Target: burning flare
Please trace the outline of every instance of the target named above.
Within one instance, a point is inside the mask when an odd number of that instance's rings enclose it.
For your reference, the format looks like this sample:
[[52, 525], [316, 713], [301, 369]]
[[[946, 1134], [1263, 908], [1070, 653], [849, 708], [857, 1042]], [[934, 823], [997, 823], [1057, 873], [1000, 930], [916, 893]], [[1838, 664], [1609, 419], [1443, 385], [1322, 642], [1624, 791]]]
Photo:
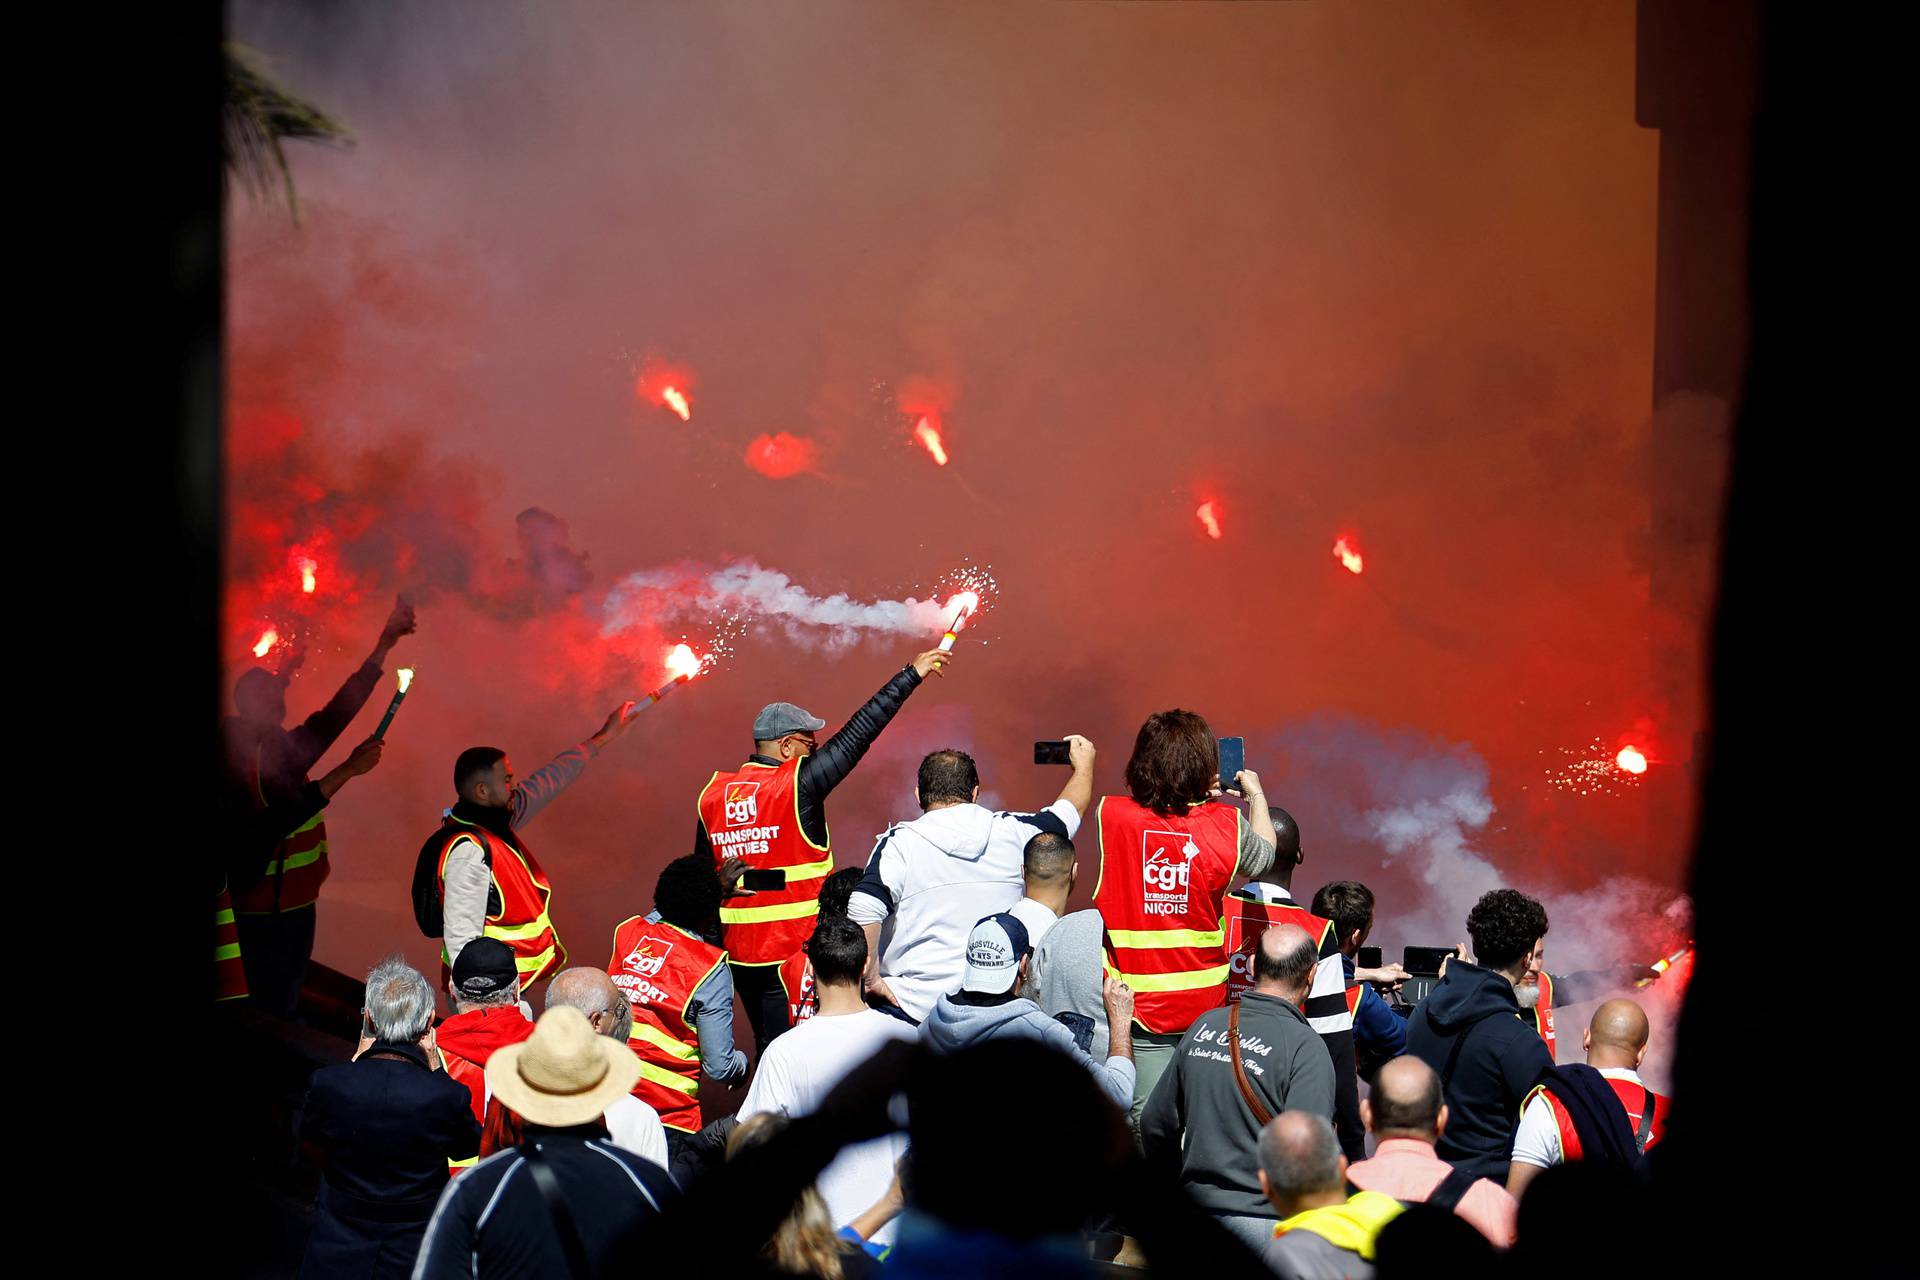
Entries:
[[1222, 538], [1222, 531], [1215, 502], [1210, 500], [1200, 505], [1195, 514], [1211, 538], [1217, 540]]
[[403, 694], [407, 692], [414, 676], [414, 669], [410, 667], [403, 667], [396, 670], [397, 689], [399, 693]]
[[980, 605], [980, 597], [975, 591], [965, 591], [955, 595], [948, 603], [947, 607], [956, 611], [938, 647], [941, 651], [951, 652], [957, 639], [957, 635], [967, 620]]
[[1349, 572], [1358, 575], [1363, 572], [1364, 562], [1362, 555], [1346, 535], [1337, 538], [1333, 548], [1333, 554]]
[[690, 679], [701, 672], [705, 660], [695, 655], [690, 645], [683, 642], [674, 646], [667, 654], [664, 664], [668, 673], [677, 679]]
[[687, 397], [673, 386], [666, 386], [661, 391], [660, 396], [662, 403], [684, 421], [690, 421], [690, 405]]
[[1615, 764], [1623, 771], [1633, 774], [1642, 774], [1647, 770], [1648, 762], [1644, 754], [1634, 746], [1628, 745], [1622, 748], [1615, 757]]
[[270, 627], [264, 631], [252, 649], [254, 656], [264, 658], [279, 640], [278, 631]]
[[300, 574], [302, 593], [312, 594], [316, 587], [317, 562], [310, 558], [303, 558], [298, 561], [298, 567]]
[[1691, 941], [1674, 953], [1655, 961], [1650, 967], [1655, 972], [1656, 978], [1644, 978], [1635, 983], [1636, 987], [1644, 987], [1652, 984], [1659, 975], [1664, 975], [1670, 968], [1688, 955], [1693, 949], [1694, 945]]
[[931, 421], [929, 416], [922, 416], [914, 428], [914, 435], [932, 457], [937, 465], [944, 466], [949, 462], [940, 431]]

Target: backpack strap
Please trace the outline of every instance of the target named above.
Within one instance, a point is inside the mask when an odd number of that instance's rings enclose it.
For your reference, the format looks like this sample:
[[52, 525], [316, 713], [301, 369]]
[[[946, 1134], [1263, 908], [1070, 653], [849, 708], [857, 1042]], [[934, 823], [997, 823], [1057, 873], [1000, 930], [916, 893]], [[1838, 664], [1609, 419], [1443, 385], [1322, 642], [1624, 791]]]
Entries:
[[1425, 1203], [1449, 1212], [1457, 1212], [1458, 1205], [1471, 1186], [1479, 1180], [1478, 1176], [1453, 1167], [1444, 1178], [1426, 1198]]
[[1656, 1096], [1650, 1089], [1643, 1085], [1644, 1098], [1642, 1115], [1635, 1138], [1636, 1145], [1639, 1152], [1644, 1154], [1651, 1136], [1655, 1116]]
[[527, 1142], [517, 1148], [535, 1185], [544, 1201], [567, 1263], [567, 1271], [572, 1280], [589, 1280], [593, 1272], [556, 1176], [544, 1156], [533, 1142]]
[[1240, 1003], [1234, 1002], [1229, 1013], [1229, 1027], [1230, 1053], [1236, 1082], [1259, 1127], [1264, 1128], [1272, 1118], [1272, 1114], [1254, 1092], [1250, 1085], [1241, 1060], [1241, 1043], [1239, 1031]]

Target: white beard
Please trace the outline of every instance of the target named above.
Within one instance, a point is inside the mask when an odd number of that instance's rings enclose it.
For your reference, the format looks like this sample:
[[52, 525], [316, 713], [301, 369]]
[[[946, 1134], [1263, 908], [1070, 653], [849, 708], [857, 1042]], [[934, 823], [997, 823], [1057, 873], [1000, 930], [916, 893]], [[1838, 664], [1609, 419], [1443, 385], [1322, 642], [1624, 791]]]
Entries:
[[1539, 999], [1540, 991], [1538, 983], [1521, 983], [1515, 985], [1515, 993], [1519, 1006], [1523, 1010], [1531, 1010], [1536, 1007]]

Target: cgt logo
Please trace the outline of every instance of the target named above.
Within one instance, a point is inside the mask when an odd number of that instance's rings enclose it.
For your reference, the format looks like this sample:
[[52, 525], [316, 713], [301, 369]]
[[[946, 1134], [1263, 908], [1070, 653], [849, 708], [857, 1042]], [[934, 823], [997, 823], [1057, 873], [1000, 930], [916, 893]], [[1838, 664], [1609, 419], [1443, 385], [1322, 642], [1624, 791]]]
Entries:
[[1188, 835], [1180, 832], [1148, 830], [1143, 833], [1143, 887], [1146, 909], [1153, 914], [1172, 914], [1186, 912], [1190, 887], [1190, 864], [1200, 851]]
[[653, 939], [643, 939], [622, 961], [623, 968], [635, 974], [646, 977], [658, 976], [673, 946], [672, 941], [660, 941]]
[[729, 826], [741, 826], [753, 823], [757, 816], [757, 793], [759, 782], [743, 782], [727, 783], [724, 795], [724, 825]]

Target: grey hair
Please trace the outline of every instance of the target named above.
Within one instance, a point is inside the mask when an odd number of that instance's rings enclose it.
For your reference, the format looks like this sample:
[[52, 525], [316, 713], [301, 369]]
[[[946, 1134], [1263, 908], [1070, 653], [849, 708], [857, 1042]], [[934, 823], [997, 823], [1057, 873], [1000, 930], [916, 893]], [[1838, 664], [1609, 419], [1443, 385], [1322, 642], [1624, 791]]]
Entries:
[[1296, 1196], [1341, 1188], [1338, 1160], [1341, 1153], [1334, 1130], [1327, 1117], [1315, 1113], [1295, 1110], [1283, 1112], [1261, 1130], [1258, 1142], [1260, 1160], [1273, 1190], [1284, 1196]]
[[[569, 1007], [577, 1009], [591, 1019], [602, 1013], [613, 1015], [613, 1025], [602, 1033], [625, 1042], [631, 1027], [631, 1005], [604, 971], [585, 966], [578, 966], [560, 971], [549, 984], [544, 998], [544, 1008]], [[601, 992], [611, 992], [611, 1003], [602, 1003], [606, 998]], [[619, 1036], [614, 1035], [615, 1028], [619, 1029]]]
[[450, 998], [458, 1010], [462, 1010], [501, 1007], [518, 1004], [520, 997], [518, 980], [515, 980], [500, 990], [479, 998], [462, 993], [455, 985]]
[[430, 1027], [437, 1008], [433, 989], [424, 976], [395, 954], [383, 959], [369, 973], [366, 982], [365, 1010], [375, 1036], [390, 1043], [411, 1043], [423, 1037]]

